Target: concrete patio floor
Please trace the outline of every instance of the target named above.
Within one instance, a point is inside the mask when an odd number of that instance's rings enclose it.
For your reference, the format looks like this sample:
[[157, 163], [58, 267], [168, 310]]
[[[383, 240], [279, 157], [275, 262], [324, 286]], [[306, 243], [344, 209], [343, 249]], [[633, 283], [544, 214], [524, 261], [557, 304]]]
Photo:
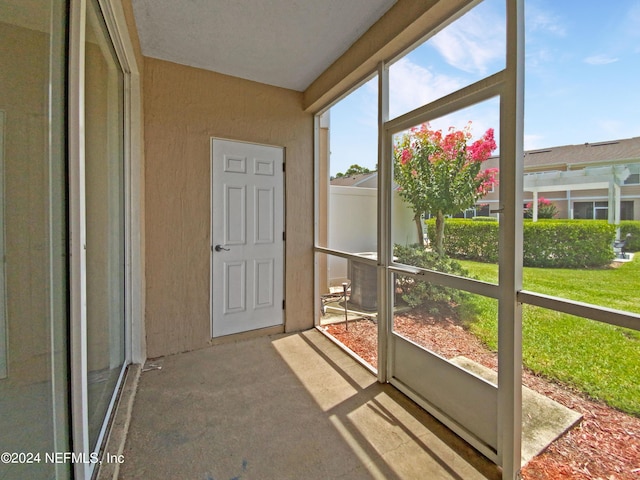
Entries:
[[115, 476], [122, 479], [158, 478], [215, 480], [248, 479], [450, 479], [468, 480], [501, 478], [498, 468], [391, 386], [379, 384], [373, 375], [316, 330], [303, 333], [254, 338], [155, 360], [153, 364], [159, 368], [145, 369], [140, 377], [123, 454], [124, 463], [116, 466]]

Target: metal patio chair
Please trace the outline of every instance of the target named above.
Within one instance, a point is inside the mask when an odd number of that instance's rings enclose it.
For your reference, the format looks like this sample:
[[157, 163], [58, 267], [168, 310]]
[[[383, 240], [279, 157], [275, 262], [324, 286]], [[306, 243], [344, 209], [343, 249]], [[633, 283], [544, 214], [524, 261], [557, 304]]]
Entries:
[[613, 246], [614, 251], [616, 258], [621, 259], [628, 259], [628, 255], [626, 249], [628, 242], [631, 236], [631, 233], [628, 233], [624, 239], [615, 240]]

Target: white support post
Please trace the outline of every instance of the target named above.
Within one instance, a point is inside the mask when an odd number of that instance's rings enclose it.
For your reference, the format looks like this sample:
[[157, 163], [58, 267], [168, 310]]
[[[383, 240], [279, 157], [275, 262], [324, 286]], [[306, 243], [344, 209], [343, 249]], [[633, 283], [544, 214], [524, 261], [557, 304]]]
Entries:
[[[320, 116], [315, 114], [314, 119], [314, 187], [314, 246], [318, 246], [319, 232], [319, 224], [320, 218], [318, 182], [320, 169], [319, 165], [320, 161], [320, 150], [319, 146], [320, 138]], [[319, 312], [323, 311], [321, 298], [319, 264], [319, 254], [314, 251], [314, 264], [313, 266], [314, 278], [313, 282], [314, 286], [314, 309], [313, 322], [316, 327], [320, 325], [320, 321]]]
[[611, 181], [610, 192], [613, 198], [610, 201], [609, 214], [611, 219], [611, 210], [613, 210], [613, 222], [609, 221], [615, 225], [619, 225], [621, 218], [621, 200], [620, 187], [615, 181]]
[[501, 97], [500, 158], [501, 189], [500, 198], [504, 208], [500, 224], [499, 282], [500, 290], [498, 321], [498, 389], [498, 456], [503, 469], [502, 480], [513, 480], [518, 479], [521, 465], [522, 419], [522, 310], [517, 298], [518, 291], [522, 289], [522, 262], [523, 240], [522, 233], [523, 149], [524, 61], [524, 0], [510, 0], [506, 2], [507, 8], [507, 71], [505, 87]]
[[378, 67], [378, 226], [377, 250], [378, 268], [378, 381], [382, 383], [388, 382], [391, 374], [389, 348], [391, 341], [391, 329], [393, 314], [393, 291], [392, 284], [393, 274], [388, 271], [392, 255], [391, 235], [392, 169], [390, 140], [385, 128], [385, 124], [388, 120], [389, 112], [389, 71], [384, 62], [379, 62]]
[[[610, 179], [608, 189], [608, 199], [607, 218], [609, 224], [615, 224], [615, 204], [614, 185], [614, 181]], [[595, 219], [595, 214], [594, 217]]]

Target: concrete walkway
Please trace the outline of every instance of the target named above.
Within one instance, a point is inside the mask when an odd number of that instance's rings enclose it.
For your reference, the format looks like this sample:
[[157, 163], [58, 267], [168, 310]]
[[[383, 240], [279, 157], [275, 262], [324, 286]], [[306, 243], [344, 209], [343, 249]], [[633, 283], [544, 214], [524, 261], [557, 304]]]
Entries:
[[392, 387], [377, 383], [374, 376], [316, 330], [302, 333], [258, 338], [219, 345], [207, 349], [163, 358], [152, 362], [162, 369], [145, 370], [140, 377], [124, 452], [124, 463], [119, 466], [119, 479], [153, 478], [214, 480], [271, 479], [329, 480], [334, 479], [499, 479], [499, 469]]
[[[522, 387], [522, 439], [521, 462], [522, 466], [546, 449], [550, 444], [582, 420], [582, 415], [558, 403], [553, 400], [526, 387]], [[492, 383], [497, 385], [497, 373], [483, 366], [464, 357], [455, 357], [451, 362], [467, 370]]]

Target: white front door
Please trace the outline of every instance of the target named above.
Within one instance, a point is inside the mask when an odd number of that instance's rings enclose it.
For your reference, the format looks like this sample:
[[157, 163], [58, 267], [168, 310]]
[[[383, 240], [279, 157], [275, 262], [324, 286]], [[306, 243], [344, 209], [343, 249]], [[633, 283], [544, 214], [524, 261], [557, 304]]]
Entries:
[[231, 141], [211, 138], [211, 170], [212, 228], [211, 295], [212, 337], [216, 337], [283, 324], [283, 288], [284, 246], [283, 195], [284, 185], [283, 172], [284, 152], [282, 148]]

